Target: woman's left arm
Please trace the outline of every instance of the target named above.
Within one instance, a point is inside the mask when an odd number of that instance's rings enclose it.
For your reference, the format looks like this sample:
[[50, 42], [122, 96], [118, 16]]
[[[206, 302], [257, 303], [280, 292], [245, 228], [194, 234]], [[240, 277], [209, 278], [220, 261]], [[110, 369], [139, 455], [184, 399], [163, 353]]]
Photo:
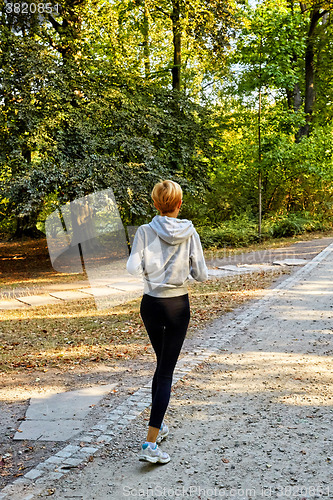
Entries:
[[190, 274], [196, 281], [200, 281], [202, 282], [208, 280], [208, 270], [205, 261], [201, 243], [200, 238], [196, 230], [195, 229], [190, 241], [190, 253], [189, 257], [190, 265]]
[[143, 273], [143, 263], [144, 243], [143, 236], [140, 226], [135, 235], [133, 242], [130, 256], [127, 262], [126, 268], [129, 273], [136, 276], [141, 276]]

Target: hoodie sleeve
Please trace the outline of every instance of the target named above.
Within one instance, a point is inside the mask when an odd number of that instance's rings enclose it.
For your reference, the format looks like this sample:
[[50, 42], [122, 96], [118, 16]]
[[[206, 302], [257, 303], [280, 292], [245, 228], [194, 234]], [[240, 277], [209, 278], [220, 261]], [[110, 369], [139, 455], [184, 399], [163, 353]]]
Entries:
[[190, 273], [193, 278], [197, 281], [203, 281], [207, 280], [208, 276], [208, 270], [205, 261], [201, 244], [200, 238], [195, 229], [193, 235], [191, 236], [190, 247]]
[[143, 256], [144, 246], [143, 235], [139, 227], [135, 234], [131, 250], [131, 253], [127, 262], [126, 268], [129, 273], [136, 276], [141, 276], [143, 273]]

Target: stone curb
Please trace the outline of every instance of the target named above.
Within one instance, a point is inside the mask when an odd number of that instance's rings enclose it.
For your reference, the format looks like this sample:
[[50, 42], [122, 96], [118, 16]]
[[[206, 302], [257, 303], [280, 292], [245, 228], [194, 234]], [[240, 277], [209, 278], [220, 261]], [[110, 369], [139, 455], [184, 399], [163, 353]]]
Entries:
[[[58, 452], [39, 464], [23, 476], [1, 490], [0, 495], [0, 500], [31, 500], [41, 493], [54, 482], [70, 472], [71, 468], [82, 464], [103, 447], [107, 443], [111, 443], [116, 434], [125, 429], [130, 423], [134, 419], [150, 406], [150, 398], [151, 382], [139, 389], [89, 430], [84, 432]], [[200, 348], [180, 359], [174, 372], [173, 385], [183, 378], [197, 366], [205, 361], [229, 343], [233, 336], [248, 325], [252, 320], [259, 316], [268, 303], [274, 300], [277, 293], [283, 293], [307, 275], [323, 260], [333, 251], [333, 242], [307, 264], [274, 288], [266, 290], [263, 297], [253, 303], [229, 321], [221, 331], [217, 332], [213, 322], [208, 328], [210, 334], [209, 338], [202, 343]], [[86, 446], [80, 446], [79, 443], [86, 443]]]

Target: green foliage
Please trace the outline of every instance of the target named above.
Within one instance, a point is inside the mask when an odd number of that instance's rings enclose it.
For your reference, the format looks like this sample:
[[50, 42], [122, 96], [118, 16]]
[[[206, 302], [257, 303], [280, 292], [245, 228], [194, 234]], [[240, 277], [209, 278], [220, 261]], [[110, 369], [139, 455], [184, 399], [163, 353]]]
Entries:
[[[199, 234], [204, 248], [223, 248], [228, 246], [235, 247], [245, 247], [250, 245], [259, 241], [257, 222], [247, 214], [234, 218], [221, 224], [217, 227], [213, 227], [205, 226], [197, 228]], [[302, 212], [300, 213], [287, 213], [280, 215], [267, 216], [262, 225], [262, 232], [260, 241], [266, 240], [270, 238], [276, 238], [291, 237], [308, 232], [321, 231], [331, 231], [333, 226], [333, 221], [311, 216], [309, 212]]]
[[208, 227], [198, 227], [197, 230], [204, 248], [212, 248], [210, 247], [222, 248], [226, 246], [240, 247], [249, 245], [258, 241], [258, 230], [256, 221], [251, 218], [245, 213], [240, 216], [236, 216], [231, 220], [221, 224], [217, 227], [212, 228]]
[[204, 151], [208, 146], [209, 132], [203, 124], [207, 112], [185, 98], [179, 98], [174, 109], [170, 105], [170, 94], [152, 86], [132, 85], [131, 89], [121, 89], [109, 85], [104, 95], [91, 101], [87, 91], [87, 103], [79, 105], [79, 109], [60, 108], [50, 121], [43, 123], [44, 135], [36, 145], [39, 149], [30, 163], [24, 160], [19, 152], [20, 165], [17, 169], [11, 168], [9, 176], [2, 186], [2, 191], [10, 200], [7, 211], [19, 217], [29, 214], [39, 219], [46, 199], [55, 193], [58, 204], [65, 203], [100, 189], [113, 188], [124, 224], [134, 224], [147, 218], [152, 212], [152, 204], [148, 194], [159, 179], [169, 177], [179, 179], [185, 190], [195, 194], [195, 189], [204, 188], [207, 175]]
[[[46, 216], [59, 205], [98, 190], [112, 187], [124, 225], [140, 225], [155, 213], [150, 196], [153, 185], [162, 178], [173, 178], [183, 186], [184, 200], [181, 216], [191, 219], [201, 229], [205, 243], [243, 245], [256, 240], [258, 209], [258, 172], [261, 171], [263, 212], [266, 218], [277, 213], [297, 213], [296, 219], [276, 220], [269, 231], [292, 233], [306, 227], [299, 219], [301, 212], [308, 212], [311, 220], [319, 217], [328, 221], [332, 216], [333, 177], [332, 72], [332, 27], [323, 16], [314, 38], [317, 99], [311, 135], [296, 142], [297, 131], [306, 124], [305, 112], [293, 105], [292, 95], [304, 96], [304, 73], [309, 13], [302, 13], [297, 2], [266, 0], [251, 10], [245, 1], [190, 0], [180, 3], [180, 26], [182, 41], [182, 90], [176, 92], [171, 89], [171, 75], [173, 64], [173, 2], [168, 0], [141, 0], [105, 3], [101, 0], [67, 0], [59, 17], [42, 24], [37, 15], [27, 18], [6, 16], [2, 4], [0, 34], [0, 226], [11, 232], [43, 225]], [[258, 88], [262, 89], [261, 139], [261, 157], [259, 162], [258, 123]], [[330, 8], [325, 1], [320, 8]]]
[[265, 233], [274, 238], [288, 237], [293, 236], [307, 232], [320, 231], [327, 231], [332, 229], [332, 221], [325, 220], [321, 220], [317, 218], [313, 218], [308, 212], [303, 212], [299, 213], [293, 213], [281, 215], [276, 215], [266, 219], [263, 226]]
[[243, 22], [242, 34], [238, 39], [237, 51], [234, 56], [235, 62], [243, 65], [245, 70], [239, 80], [239, 89], [249, 92], [260, 87], [267, 87], [279, 89], [288, 89], [292, 90], [301, 77], [302, 61], [306, 44], [306, 21], [300, 10], [290, 10], [290, 3], [285, 1], [277, 2], [273, 0], [258, 4], [254, 11], [249, 11]]

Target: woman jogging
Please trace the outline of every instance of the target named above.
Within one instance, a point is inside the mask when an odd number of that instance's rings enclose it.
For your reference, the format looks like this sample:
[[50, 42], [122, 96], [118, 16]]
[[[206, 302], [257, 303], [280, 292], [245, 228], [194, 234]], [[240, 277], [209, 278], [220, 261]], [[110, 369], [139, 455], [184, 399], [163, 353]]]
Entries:
[[159, 449], [157, 444], [168, 435], [169, 430], [163, 419], [169, 403], [173, 373], [184, 341], [190, 318], [190, 311], [187, 284], [189, 273], [196, 281], [206, 281], [208, 274], [199, 237], [191, 221], [177, 218], [182, 202], [182, 190], [178, 183], [170, 180], [164, 180], [155, 185], [151, 194], [155, 207], [162, 215], [156, 215], [149, 224], [145, 224], [139, 227], [135, 235], [130, 256], [127, 263], [127, 269], [130, 274], [144, 276], [144, 291], [140, 308], [141, 316], [157, 358], [157, 364], [152, 383], [152, 403], [147, 438], [140, 451], [139, 459], [155, 463], [166, 463], [170, 461], [169, 455]]

